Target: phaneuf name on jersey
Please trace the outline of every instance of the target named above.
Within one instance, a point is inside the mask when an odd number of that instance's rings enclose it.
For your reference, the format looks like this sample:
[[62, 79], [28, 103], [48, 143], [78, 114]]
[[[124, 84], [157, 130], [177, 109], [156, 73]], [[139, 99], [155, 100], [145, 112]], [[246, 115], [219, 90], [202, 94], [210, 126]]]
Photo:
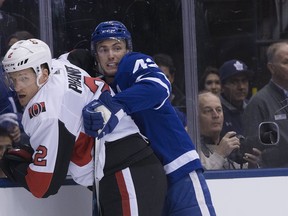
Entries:
[[67, 66], [68, 65], [65, 65], [66, 71], [67, 69], [68, 79], [68, 88], [71, 89], [76, 92], [81, 94], [82, 92], [81, 80], [82, 74], [79, 70], [79, 69]]

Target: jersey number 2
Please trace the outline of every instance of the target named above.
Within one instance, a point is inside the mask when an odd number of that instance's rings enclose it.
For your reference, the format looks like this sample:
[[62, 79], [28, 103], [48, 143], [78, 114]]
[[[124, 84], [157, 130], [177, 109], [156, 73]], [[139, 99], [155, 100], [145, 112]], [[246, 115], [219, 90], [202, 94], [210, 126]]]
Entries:
[[46, 166], [46, 159], [44, 159], [47, 155], [47, 148], [44, 146], [41, 145], [37, 148], [36, 153], [34, 157], [34, 164], [38, 166]]

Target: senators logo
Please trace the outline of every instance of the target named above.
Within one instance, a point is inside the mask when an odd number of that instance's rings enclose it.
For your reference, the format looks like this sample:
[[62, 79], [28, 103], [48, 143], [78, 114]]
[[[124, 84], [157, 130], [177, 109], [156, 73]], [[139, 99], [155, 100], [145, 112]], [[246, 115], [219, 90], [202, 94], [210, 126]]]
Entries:
[[39, 102], [41, 103], [36, 103], [31, 106], [28, 110], [30, 118], [31, 120], [34, 117], [38, 116], [41, 112], [46, 112], [46, 110], [45, 103], [43, 102]]

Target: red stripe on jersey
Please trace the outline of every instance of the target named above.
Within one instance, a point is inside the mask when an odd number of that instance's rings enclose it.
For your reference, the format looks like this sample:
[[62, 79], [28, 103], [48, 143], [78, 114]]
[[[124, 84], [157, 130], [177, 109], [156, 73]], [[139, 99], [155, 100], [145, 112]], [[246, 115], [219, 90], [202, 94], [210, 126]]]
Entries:
[[92, 159], [91, 152], [94, 145], [95, 139], [91, 137], [90, 137], [85, 134], [81, 132], [77, 140], [76, 140], [72, 155], [72, 157], [71, 161], [77, 165], [79, 166], [83, 166], [89, 163]]
[[122, 206], [123, 216], [131, 216], [130, 205], [129, 195], [127, 189], [123, 175], [123, 174], [120, 170], [118, 173], [117, 171], [115, 175], [116, 177], [117, 183], [121, 196], [122, 202]]
[[92, 92], [95, 94], [95, 93], [98, 89], [99, 87], [96, 83], [96, 81], [104, 83], [103, 84], [101, 91], [103, 92], [107, 90], [110, 92], [110, 89], [108, 84], [106, 83], [101, 79], [97, 77], [96, 78], [92, 77], [84, 77], [84, 82], [85, 84], [90, 90]]
[[48, 189], [50, 185], [53, 175], [52, 173], [44, 173], [36, 172], [28, 168], [27, 170], [27, 174], [25, 178], [30, 191], [34, 196], [38, 198], [42, 198], [44, 196]]

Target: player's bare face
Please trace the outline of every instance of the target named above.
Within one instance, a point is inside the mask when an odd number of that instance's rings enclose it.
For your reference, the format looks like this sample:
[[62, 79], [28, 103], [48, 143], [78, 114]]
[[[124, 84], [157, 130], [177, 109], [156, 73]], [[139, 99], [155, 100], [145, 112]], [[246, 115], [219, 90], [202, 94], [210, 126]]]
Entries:
[[31, 99], [32, 99], [39, 89], [36, 83], [36, 75], [32, 68], [28, 68], [30, 69], [26, 69], [15, 72], [9, 74], [10, 79], [13, 85], [13, 87], [16, 92], [20, 102], [21, 106], [26, 106]]
[[97, 60], [103, 70], [103, 74], [106, 76], [110, 77], [115, 75], [117, 71], [118, 65], [123, 56], [127, 53], [128, 50], [126, 48], [126, 43], [124, 40], [110, 39], [99, 43], [97, 46], [97, 52], [96, 57], [97, 55]]

